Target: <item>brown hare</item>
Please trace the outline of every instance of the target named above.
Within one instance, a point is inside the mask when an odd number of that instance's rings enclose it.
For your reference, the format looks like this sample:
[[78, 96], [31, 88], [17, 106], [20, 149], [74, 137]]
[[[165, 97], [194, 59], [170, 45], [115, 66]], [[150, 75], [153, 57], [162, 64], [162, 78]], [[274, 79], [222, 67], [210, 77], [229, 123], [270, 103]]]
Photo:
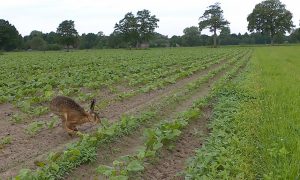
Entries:
[[50, 104], [50, 109], [53, 113], [57, 115], [62, 119], [62, 123], [63, 127], [68, 133], [70, 135], [74, 135], [77, 130], [76, 126], [87, 122], [100, 123], [100, 119], [98, 114], [94, 112], [95, 103], [96, 103], [95, 99], [94, 98], [91, 102], [90, 109], [87, 113], [79, 104], [78, 105], [75, 101], [68, 97], [60, 96], [56, 96], [58, 97], [53, 98]]

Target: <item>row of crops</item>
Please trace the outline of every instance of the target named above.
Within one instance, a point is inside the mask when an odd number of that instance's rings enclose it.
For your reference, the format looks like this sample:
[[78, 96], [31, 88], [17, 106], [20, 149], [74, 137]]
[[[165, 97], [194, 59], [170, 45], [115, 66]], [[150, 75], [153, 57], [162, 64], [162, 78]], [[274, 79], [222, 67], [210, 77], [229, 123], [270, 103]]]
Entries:
[[[67, 54], [65, 53], [42, 53], [38, 52], [34, 53], [18, 53], [1, 56], [0, 59], [1, 63], [0, 68], [1, 72], [0, 77], [0, 103], [12, 103], [22, 111], [27, 114], [36, 115], [40, 115], [49, 111], [44, 102], [48, 102], [53, 96], [58, 94], [76, 97], [77, 100], [84, 101], [100, 95], [103, 88], [107, 88], [120, 99], [128, 98], [139, 93], [143, 93], [158, 89], [175, 82], [220, 61], [233, 57], [241, 53], [241, 49], [220, 49], [216, 50], [210, 49], [187, 49], [181, 50], [169, 49], [171, 50], [141, 51], [133, 51], [129, 53], [126, 51], [118, 51], [118, 53], [112, 50], [89, 52], [80, 51]], [[128, 92], [118, 91], [120, 85], [130, 89]]]
[[[113, 51], [99, 51], [90, 58], [88, 52], [84, 59], [76, 60], [77, 53], [70, 54], [75, 57], [73, 63], [71, 57], [67, 58], [66, 63], [56, 66], [49, 66], [52, 70], [43, 75], [54, 73], [68, 85], [56, 79], [50, 89], [44, 90], [37, 88], [30, 93], [19, 97], [10, 95], [9, 99], [4, 99], [3, 102], [8, 102], [23, 101], [31, 104], [47, 101], [47, 98], [40, 101], [32, 101], [33, 94], [40, 93], [40, 98], [44, 95], [38, 91], [55, 93], [57, 91], [62, 91], [69, 88], [70, 94], [62, 94], [75, 96], [80, 92], [82, 87], [89, 88], [93, 94], [99, 93], [98, 87], [114, 89], [119, 84], [132, 88], [132, 96], [142, 93], [161, 88], [209, 67], [214, 64], [224, 61], [224, 63], [218, 67], [209, 71], [205, 76], [202, 76], [186, 85], [172, 94], [162, 99], [155, 105], [136, 116], [124, 116], [118, 121], [111, 124], [105, 122], [92, 134], [80, 134], [80, 140], [70, 145], [64, 152], [50, 153], [48, 159], [40, 163], [40, 167], [35, 171], [25, 169], [21, 170], [17, 178], [42, 179], [61, 178], [72, 169], [84, 163], [88, 163], [94, 161], [97, 157], [97, 149], [115, 141], [118, 138], [131, 134], [147, 122], [151, 122], [156, 125], [146, 130], [145, 133], [143, 148], [139, 149], [136, 154], [132, 154], [120, 157], [113, 162], [113, 166], [100, 165], [96, 172], [112, 179], [127, 179], [136, 176], [137, 173], [144, 170], [146, 161], [159, 155], [161, 149], [173, 143], [181, 134], [182, 130], [188, 125], [190, 121], [199, 119], [203, 108], [213, 99], [216, 94], [237, 72], [245, 63], [249, 58], [251, 51], [247, 49], [177, 49], [149, 51], [135, 51], [128, 55], [128, 52], [119, 51], [121, 54], [114, 54]], [[195, 101], [193, 106], [189, 108], [174, 119], [165, 121], [161, 117], [166, 108], [177, 105], [184, 100], [188, 98], [192, 98], [202, 85], [213, 79], [217, 80], [213, 84], [209, 94]], [[73, 74], [68, 76], [66, 73], [75, 73], [79, 79], [72, 79]], [[66, 78], [59, 76], [60, 72], [64, 69], [69, 69], [61, 74], [65, 74]], [[107, 75], [108, 69], [112, 78], [103, 78]], [[88, 78], [78, 83], [82, 77]], [[43, 57], [48, 55], [43, 54], [37, 54]], [[89, 87], [88, 83], [96, 83]], [[101, 64], [106, 67], [100, 68]], [[32, 62], [28, 64], [32, 67]], [[221, 78], [216, 77], [221, 74]], [[71, 80], [66, 80], [69, 76]], [[114, 91], [116, 94], [121, 92]], [[42, 60], [35, 63], [41, 63]], [[93, 79], [93, 82], [87, 79]], [[35, 77], [32, 73], [31, 77]]]

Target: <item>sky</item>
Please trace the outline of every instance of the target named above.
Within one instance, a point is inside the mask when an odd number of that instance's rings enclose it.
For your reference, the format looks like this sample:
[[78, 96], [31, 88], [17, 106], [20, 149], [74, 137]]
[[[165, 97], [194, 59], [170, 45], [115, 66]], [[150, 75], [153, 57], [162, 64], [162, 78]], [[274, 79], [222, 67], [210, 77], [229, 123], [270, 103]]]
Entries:
[[[147, 9], [160, 20], [156, 32], [166, 35], [170, 37], [174, 35], [182, 35], [184, 28], [192, 26], [198, 26], [199, 18], [209, 6], [219, 1], [224, 12], [224, 18], [230, 22], [231, 33], [243, 33], [247, 32], [247, 17], [252, 11], [256, 4], [260, 3], [261, 0], [182, 0], [118, 0], [39, 0], [0, 0], [0, 19], [7, 20], [16, 27], [20, 34], [25, 35], [29, 35], [32, 30], [37, 30], [46, 33], [51, 31], [55, 31], [60, 23], [65, 20], [71, 20], [75, 21], [75, 27], [80, 34], [85, 33], [95, 33], [102, 31], [105, 35], [109, 35], [114, 29], [114, 25], [122, 19], [127, 12], [131, 12], [135, 13], [140, 10]], [[300, 0], [281, 0], [282, 3], [286, 5], [286, 9], [292, 12], [294, 25], [299, 28], [300, 14], [299, 8], [300, 6]], [[209, 34], [209, 31], [204, 31], [203, 34]]]

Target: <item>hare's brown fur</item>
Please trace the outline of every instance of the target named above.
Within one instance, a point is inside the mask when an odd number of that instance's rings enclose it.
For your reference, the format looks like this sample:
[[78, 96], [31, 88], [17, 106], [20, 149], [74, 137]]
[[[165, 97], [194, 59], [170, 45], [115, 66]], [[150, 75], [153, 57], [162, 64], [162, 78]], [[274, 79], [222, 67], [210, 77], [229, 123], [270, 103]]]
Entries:
[[89, 112], [87, 112], [78, 104], [75, 101], [68, 97], [62, 96], [58, 96], [54, 98], [53, 98], [50, 104], [50, 110], [55, 114], [59, 116], [62, 120], [63, 128], [70, 134], [74, 134], [77, 130], [76, 126], [88, 122], [95, 122], [99, 123], [100, 119], [98, 115], [94, 111], [95, 100], [92, 101], [91, 108]]

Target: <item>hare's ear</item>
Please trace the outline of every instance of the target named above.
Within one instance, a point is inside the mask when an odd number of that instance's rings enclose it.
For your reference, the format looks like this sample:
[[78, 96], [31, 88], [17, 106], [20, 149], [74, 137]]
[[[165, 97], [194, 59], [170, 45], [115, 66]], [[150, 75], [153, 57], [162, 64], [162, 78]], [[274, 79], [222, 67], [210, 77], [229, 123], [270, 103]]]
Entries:
[[94, 98], [91, 102], [90, 109], [91, 112], [95, 111], [94, 110], [95, 105], [96, 101]]

